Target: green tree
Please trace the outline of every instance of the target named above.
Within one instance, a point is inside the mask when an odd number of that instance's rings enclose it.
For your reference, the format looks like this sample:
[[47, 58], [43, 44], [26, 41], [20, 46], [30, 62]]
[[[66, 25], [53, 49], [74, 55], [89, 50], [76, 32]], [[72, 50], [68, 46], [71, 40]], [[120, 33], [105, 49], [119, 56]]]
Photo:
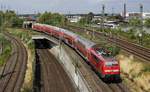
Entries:
[[39, 20], [40, 23], [48, 24], [53, 25], [64, 25], [66, 20], [64, 16], [59, 14], [60, 13], [53, 13], [53, 14], [49, 12], [45, 12], [45, 13], [40, 15]]
[[79, 23], [83, 25], [90, 24], [92, 23], [92, 18], [93, 20], [94, 14], [91, 12], [88, 13], [88, 14], [80, 19]]
[[150, 18], [146, 18], [148, 19], [145, 19], [145, 21], [144, 25], [148, 27], [150, 27]]
[[138, 18], [133, 18], [129, 20], [129, 25], [134, 26], [138, 26], [142, 25], [142, 21]]
[[3, 19], [4, 17], [4, 25], [7, 27], [12, 27], [12, 19], [17, 16], [15, 12], [13, 11], [7, 10], [5, 13]]
[[11, 27], [22, 27], [22, 25], [24, 20], [22, 19], [17, 18], [19, 17], [13, 17], [11, 23]]
[[79, 24], [83, 25], [86, 24], [87, 24], [86, 18], [84, 17], [80, 19]]
[[95, 15], [91, 12], [89, 12], [86, 17], [87, 21], [87, 24], [90, 24], [91, 23], [94, 16]]
[[[23, 21], [24, 20], [20, 19], [19, 18], [14, 11], [9, 10], [8, 9], [5, 13], [1, 11], [0, 12], [0, 26], [4, 26], [3, 27], [3, 28], [8, 27], [21, 27], [23, 22]], [[3, 24], [4, 25], [2, 25], [2, 24]]]

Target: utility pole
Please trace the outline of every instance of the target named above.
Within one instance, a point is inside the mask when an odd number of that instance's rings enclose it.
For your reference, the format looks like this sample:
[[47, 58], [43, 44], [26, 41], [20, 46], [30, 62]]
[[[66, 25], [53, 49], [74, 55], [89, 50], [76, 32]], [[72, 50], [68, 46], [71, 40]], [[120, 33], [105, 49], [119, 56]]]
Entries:
[[102, 8], [102, 14], [101, 23], [101, 27], [103, 31], [104, 28], [104, 23], [105, 11], [105, 5], [103, 3]]
[[139, 35], [139, 41], [140, 45], [142, 45], [142, 41], [143, 33], [142, 35], [143, 31], [142, 33], [143, 29], [143, 24], [144, 26], [143, 21], [143, 6], [144, 5], [140, 4], [140, 15], [141, 25], [142, 29], [140, 34]]
[[114, 7], [112, 7], [112, 16], [114, 16]]
[[142, 27], [143, 25], [143, 6], [144, 5], [140, 4], [140, 18], [142, 22]]
[[126, 3], [124, 3], [124, 10], [123, 15], [125, 21], [126, 18]]

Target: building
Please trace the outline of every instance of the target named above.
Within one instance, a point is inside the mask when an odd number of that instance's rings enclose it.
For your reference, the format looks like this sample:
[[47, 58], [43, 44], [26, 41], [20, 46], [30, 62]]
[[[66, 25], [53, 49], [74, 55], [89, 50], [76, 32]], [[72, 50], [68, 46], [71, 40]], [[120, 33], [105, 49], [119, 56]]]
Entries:
[[79, 22], [82, 17], [80, 16], [71, 16], [67, 18], [70, 22], [75, 23]]
[[130, 12], [126, 13], [126, 18], [130, 19], [133, 18], [141, 18], [141, 13], [139, 12]]
[[[126, 13], [126, 17], [127, 19], [136, 18], [141, 18], [142, 17], [143, 19], [150, 18], [150, 13], [146, 12], [142, 13], [142, 15], [141, 17], [141, 12], [128, 12]], [[123, 13], [121, 13], [121, 16], [124, 17]]]
[[17, 16], [21, 19], [24, 19], [28, 21], [36, 21], [37, 19], [37, 14], [21, 14]]
[[149, 18], [150, 18], [150, 13], [143, 13], [143, 17], [144, 19]]
[[100, 15], [96, 14], [98, 15], [95, 14], [92, 20], [92, 21], [101, 20], [102, 19], [102, 15], [98, 14]]
[[70, 22], [75, 23], [79, 22], [82, 17], [86, 15], [84, 14], [66, 14], [65, 16]]

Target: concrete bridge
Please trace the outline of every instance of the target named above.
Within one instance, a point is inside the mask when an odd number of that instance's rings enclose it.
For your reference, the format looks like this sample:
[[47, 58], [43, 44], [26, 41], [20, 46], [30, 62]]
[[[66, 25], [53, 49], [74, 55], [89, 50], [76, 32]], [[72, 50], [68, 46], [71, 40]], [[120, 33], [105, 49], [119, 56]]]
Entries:
[[33, 40], [42, 39], [46, 39], [56, 44], [59, 44], [59, 40], [55, 39], [57, 38], [50, 37], [52, 36], [41, 34], [43, 35], [33, 35], [32, 38]]

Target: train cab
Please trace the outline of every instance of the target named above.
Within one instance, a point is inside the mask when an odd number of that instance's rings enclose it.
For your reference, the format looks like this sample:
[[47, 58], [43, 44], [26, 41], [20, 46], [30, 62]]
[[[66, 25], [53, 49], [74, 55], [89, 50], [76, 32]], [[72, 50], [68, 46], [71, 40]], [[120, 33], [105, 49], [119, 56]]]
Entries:
[[99, 59], [103, 61], [103, 66], [102, 64], [100, 71], [101, 69], [101, 74], [102, 78], [111, 78], [111, 79], [115, 78], [119, 78], [120, 74], [120, 70], [119, 63], [114, 57], [112, 54], [112, 52], [107, 49], [103, 48], [98, 48], [94, 49]]

